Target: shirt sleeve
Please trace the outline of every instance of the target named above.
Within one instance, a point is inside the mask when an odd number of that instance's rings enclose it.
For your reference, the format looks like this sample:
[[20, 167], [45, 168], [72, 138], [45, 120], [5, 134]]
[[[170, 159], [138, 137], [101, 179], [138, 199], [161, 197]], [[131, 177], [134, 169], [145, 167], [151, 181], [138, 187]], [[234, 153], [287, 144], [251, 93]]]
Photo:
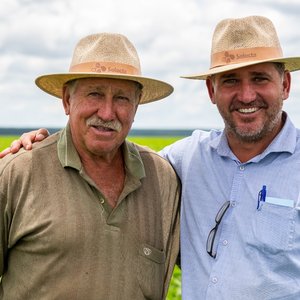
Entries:
[[170, 199], [173, 198], [176, 200], [171, 200], [167, 203], [172, 203], [173, 207], [171, 208], [172, 214], [172, 219], [170, 225], [170, 237], [166, 252], [168, 253], [166, 260], [166, 275], [164, 285], [164, 294], [163, 299], [166, 299], [167, 294], [170, 282], [173, 272], [176, 261], [178, 257], [179, 249], [179, 235], [180, 227], [179, 223], [180, 209], [180, 204], [181, 186], [180, 181], [178, 178], [176, 186], [175, 183], [173, 187], [170, 191], [169, 195]]
[[189, 137], [180, 140], [168, 146], [167, 146], [159, 152], [159, 156], [160, 155], [169, 161], [173, 167], [180, 178], [181, 178], [182, 173], [181, 171], [183, 155], [188, 147], [190, 138]]
[[7, 226], [7, 207], [6, 200], [3, 193], [3, 180], [1, 174], [0, 175], [0, 278], [3, 274], [5, 269], [5, 260], [7, 253], [7, 242], [8, 238], [7, 237], [8, 233]]

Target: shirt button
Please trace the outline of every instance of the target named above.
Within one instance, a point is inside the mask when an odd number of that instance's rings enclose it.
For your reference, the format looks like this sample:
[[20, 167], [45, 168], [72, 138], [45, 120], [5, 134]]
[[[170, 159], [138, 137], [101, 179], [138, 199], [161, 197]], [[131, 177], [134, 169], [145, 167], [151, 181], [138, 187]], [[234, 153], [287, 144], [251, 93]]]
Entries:
[[146, 256], [149, 256], [152, 252], [153, 251], [149, 248], [145, 247], [144, 249], [143, 247], [143, 251]]
[[228, 245], [228, 241], [227, 240], [223, 240], [223, 245], [226, 246]]
[[105, 201], [102, 197], [100, 200], [101, 205], [102, 203], [103, 205]]
[[244, 167], [243, 165], [238, 168], [242, 171], [245, 169], [245, 165]]
[[213, 277], [212, 279], [212, 283], [216, 284], [218, 281], [217, 277]]
[[232, 201], [231, 204], [232, 207], [235, 207], [236, 205], [236, 201]]

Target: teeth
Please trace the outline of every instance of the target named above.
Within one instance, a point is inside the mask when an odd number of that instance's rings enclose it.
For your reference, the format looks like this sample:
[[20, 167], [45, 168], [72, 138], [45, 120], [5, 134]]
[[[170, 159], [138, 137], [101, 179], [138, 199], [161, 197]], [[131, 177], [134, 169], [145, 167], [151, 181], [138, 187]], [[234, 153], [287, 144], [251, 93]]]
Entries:
[[239, 109], [237, 110], [241, 113], [246, 113], [244, 114], [256, 112], [258, 109], [259, 108], [253, 107], [251, 108], [245, 108]]
[[112, 130], [110, 128], [101, 126], [95, 126], [98, 130], [108, 131]]

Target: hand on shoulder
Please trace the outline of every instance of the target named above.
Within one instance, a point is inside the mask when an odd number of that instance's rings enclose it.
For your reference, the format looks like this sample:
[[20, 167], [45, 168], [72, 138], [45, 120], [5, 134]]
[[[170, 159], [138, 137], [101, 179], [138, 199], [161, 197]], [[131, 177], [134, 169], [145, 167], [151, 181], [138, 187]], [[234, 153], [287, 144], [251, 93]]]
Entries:
[[50, 134], [47, 129], [43, 128], [40, 129], [28, 132], [22, 134], [19, 139], [13, 141], [9, 147], [0, 152], [0, 158], [2, 158], [11, 153], [16, 153], [23, 147], [27, 150], [31, 150], [32, 148], [32, 144], [36, 142], [39, 142], [43, 140], [50, 135]]

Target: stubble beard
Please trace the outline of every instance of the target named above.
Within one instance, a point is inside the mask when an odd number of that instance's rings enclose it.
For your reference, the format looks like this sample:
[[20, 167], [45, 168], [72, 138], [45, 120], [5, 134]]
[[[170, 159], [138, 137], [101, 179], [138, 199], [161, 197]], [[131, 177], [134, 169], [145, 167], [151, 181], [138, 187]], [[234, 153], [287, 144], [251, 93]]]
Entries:
[[[223, 119], [225, 124], [225, 132], [229, 135], [242, 142], [247, 143], [254, 143], [258, 142], [262, 140], [280, 126], [282, 118], [282, 103], [280, 107], [276, 107], [271, 110], [267, 113], [267, 119], [259, 127], [255, 128], [243, 128], [238, 126], [234, 121], [230, 114], [223, 115]], [[249, 123], [252, 121], [249, 119]]]

